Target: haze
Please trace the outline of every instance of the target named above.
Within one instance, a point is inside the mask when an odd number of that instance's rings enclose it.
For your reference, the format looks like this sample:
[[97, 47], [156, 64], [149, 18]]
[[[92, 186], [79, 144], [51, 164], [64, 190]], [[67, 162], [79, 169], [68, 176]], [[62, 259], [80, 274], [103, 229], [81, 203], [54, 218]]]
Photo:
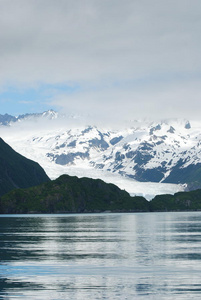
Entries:
[[0, 0], [0, 42], [1, 46], [0, 53], [0, 93], [1, 113], [20, 114], [28, 112], [38, 112], [52, 108], [69, 114], [90, 115], [97, 121], [118, 123], [122, 120], [150, 117], [154, 119], [161, 118], [176, 118], [199, 119], [201, 104], [201, 91], [200, 78], [201, 62], [200, 58], [201, 48], [200, 32], [201, 24], [201, 2], [196, 0], [151, 0], [127, 0], [123, 1], [117, 0], [72, 0], [28, 0]]

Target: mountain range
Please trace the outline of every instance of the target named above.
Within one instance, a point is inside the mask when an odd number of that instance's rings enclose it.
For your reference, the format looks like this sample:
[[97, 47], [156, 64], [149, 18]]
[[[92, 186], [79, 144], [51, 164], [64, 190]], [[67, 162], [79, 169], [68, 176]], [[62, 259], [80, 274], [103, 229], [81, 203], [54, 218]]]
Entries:
[[0, 125], [5, 126], [9, 126], [14, 123], [20, 122], [26, 120], [31, 120], [35, 119], [35, 120], [43, 118], [46, 119], [53, 119], [58, 117], [58, 113], [52, 110], [51, 110], [41, 113], [36, 113], [28, 114], [30, 113], [20, 115], [18, 116], [13, 116], [6, 113], [7, 114], [3, 114], [5, 115], [0, 114]]
[[69, 121], [70, 117], [51, 110], [46, 112], [38, 114], [27, 114], [16, 117], [9, 115], [0, 115], [0, 136], [3, 136], [7, 143], [20, 153], [38, 162], [52, 179], [57, 177], [62, 174], [79, 170], [84, 176], [96, 173], [111, 178], [122, 178], [122, 182], [126, 179], [134, 184], [137, 182], [144, 182], [177, 184], [177, 190], [173, 189], [172, 193], [182, 189], [191, 190], [201, 187], [201, 123], [184, 120], [163, 120], [159, 122], [153, 122], [146, 120], [141, 121], [139, 120], [131, 121], [119, 129], [112, 129], [106, 126], [82, 125], [71, 125]]

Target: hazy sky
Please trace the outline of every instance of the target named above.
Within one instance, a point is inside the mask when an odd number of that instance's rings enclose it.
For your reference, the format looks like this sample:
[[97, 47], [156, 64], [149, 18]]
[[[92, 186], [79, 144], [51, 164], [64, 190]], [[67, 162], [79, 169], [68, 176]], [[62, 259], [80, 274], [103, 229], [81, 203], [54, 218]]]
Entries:
[[155, 118], [163, 118], [182, 117], [190, 119], [195, 118], [200, 118], [201, 106], [201, 0], [67, 0], [0, 0], [0, 96], [1, 114], [8, 113], [17, 115], [27, 112], [40, 112], [50, 108], [71, 113], [93, 115], [95, 119], [132, 119], [148, 117]]

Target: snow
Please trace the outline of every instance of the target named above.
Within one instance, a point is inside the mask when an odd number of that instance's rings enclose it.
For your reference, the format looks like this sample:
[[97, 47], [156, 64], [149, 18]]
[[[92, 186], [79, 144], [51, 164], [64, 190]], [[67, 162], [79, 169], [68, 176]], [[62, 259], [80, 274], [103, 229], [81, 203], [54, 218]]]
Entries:
[[[63, 174], [75, 175], [81, 177], [99, 178], [109, 183], [113, 183], [129, 192], [132, 195], [142, 195], [149, 199], [153, 198], [157, 194], [173, 193], [184, 190], [184, 186], [175, 184], [171, 184], [147, 182], [139, 182], [128, 177], [129, 176], [135, 176], [135, 167], [137, 164], [132, 157], [132, 153], [138, 153], [143, 156], [150, 158], [139, 166], [144, 170], [160, 167], [165, 164], [162, 182], [168, 176], [181, 158], [184, 162], [182, 168], [189, 166], [191, 164], [201, 163], [201, 122], [190, 122], [190, 128], [186, 128], [187, 120], [164, 120], [158, 123], [146, 121], [136, 121], [130, 124], [130, 127], [112, 130], [107, 128], [98, 128], [95, 126], [72, 126], [66, 121], [64, 116], [52, 111], [49, 111], [35, 117], [30, 116], [26, 119], [21, 119], [21, 122], [12, 123], [11, 127], [0, 126], [0, 134], [2, 138], [18, 152], [27, 157], [38, 162], [43, 167], [50, 178], [54, 179]], [[70, 153], [76, 156], [71, 164], [62, 166], [55, 163], [55, 159], [57, 156]], [[103, 139], [109, 146], [106, 150], [96, 145], [93, 146], [91, 141], [96, 140], [100, 141]], [[124, 137], [115, 145], [110, 144], [110, 140], [120, 136]], [[89, 159], [82, 159], [78, 153], [88, 154]], [[118, 152], [121, 158], [119, 161], [116, 159]], [[73, 141], [76, 146], [69, 146]], [[119, 169], [124, 176], [119, 175]], [[169, 129], [174, 127], [174, 131]], [[99, 169], [101, 165], [103, 169]]]
[[[134, 165], [136, 165], [131, 158], [126, 157], [127, 151], [124, 146], [129, 145], [129, 151], [136, 151], [141, 144], [145, 142], [149, 143], [153, 146], [153, 150], [143, 150], [145, 152], [152, 154], [153, 158], [151, 159], [143, 166], [144, 170], [159, 167], [163, 161], [171, 162], [164, 176], [165, 179], [169, 174], [171, 169], [177, 163], [181, 156], [191, 158], [185, 162], [186, 166], [192, 163], [201, 162], [200, 140], [201, 138], [201, 124], [196, 124], [196, 126], [189, 129], [184, 128], [185, 122], [172, 121], [161, 122], [159, 129], [153, 131], [153, 135], [150, 136], [150, 129], [157, 126], [158, 123], [152, 125], [143, 123], [141, 128], [139, 122], [137, 128], [129, 128], [118, 130], [110, 130], [101, 128], [80, 126], [72, 128], [62, 125], [60, 121], [56, 127], [56, 119], [59, 117], [51, 112], [45, 116], [52, 115], [54, 127], [51, 127], [51, 122], [44, 122], [44, 114], [42, 124], [39, 117], [33, 122], [24, 120], [17, 124], [12, 124], [10, 128], [0, 127], [0, 133], [1, 137], [18, 152], [26, 157], [36, 161], [43, 167], [50, 178], [54, 179], [63, 174], [81, 177], [100, 178], [106, 182], [115, 184], [122, 189], [124, 189], [132, 195], [141, 195], [145, 197], [149, 200], [158, 194], [172, 194], [184, 190], [184, 186], [175, 184], [171, 184], [148, 182], [140, 182], [121, 175], [115, 170], [115, 157], [117, 152], [126, 156], [122, 162], [122, 173], [126, 175], [135, 175]], [[85, 154], [88, 150], [91, 160], [84, 160], [78, 156], [74, 161], [72, 165], [59, 165], [55, 163], [54, 156], [64, 154], [81, 152]], [[109, 144], [111, 139], [115, 137], [123, 136], [123, 139], [115, 145], [110, 145], [110, 147], [104, 151], [97, 147], [90, 147], [89, 141], [95, 139], [101, 140], [100, 132], [104, 136], [104, 140]], [[68, 147], [67, 145], [76, 140], [76, 147]], [[95, 167], [99, 164], [104, 164], [103, 171]], [[173, 133], [168, 132], [171, 125], [176, 131]], [[182, 154], [187, 149], [187, 154]], [[48, 153], [53, 155], [48, 157]], [[107, 169], [111, 169], [110, 173]]]

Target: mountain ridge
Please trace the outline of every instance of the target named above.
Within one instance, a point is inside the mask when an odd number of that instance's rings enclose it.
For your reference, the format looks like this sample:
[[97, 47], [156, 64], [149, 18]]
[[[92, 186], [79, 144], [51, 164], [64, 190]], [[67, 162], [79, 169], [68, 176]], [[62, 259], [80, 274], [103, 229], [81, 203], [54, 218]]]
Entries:
[[[130, 127], [113, 130], [106, 128], [100, 128], [93, 125], [72, 127], [65, 122], [69, 117], [52, 111], [41, 113], [36, 116], [28, 115], [20, 119], [26, 123], [26, 120], [37, 119], [35, 132], [26, 132], [26, 137], [17, 136], [17, 140], [12, 134], [12, 130], [16, 127], [14, 123], [10, 122], [10, 136], [7, 140], [17, 151], [28, 157], [30, 157], [42, 165], [45, 170], [49, 170], [61, 166], [64, 168], [82, 167], [87, 173], [87, 168], [93, 168], [98, 170], [102, 170], [111, 174], [119, 174], [125, 178], [129, 178], [143, 182], [158, 182], [182, 184], [187, 186], [186, 189], [192, 189], [199, 188], [201, 184], [201, 124], [192, 123], [187, 120], [164, 120], [159, 122], [141, 121], [134, 121], [130, 123]], [[62, 121], [57, 128], [51, 129], [51, 118], [48, 124], [49, 128], [44, 129], [41, 133], [37, 130], [37, 122], [51, 115], [55, 125], [57, 121]]]
[[0, 200], [0, 213], [58, 213], [71, 213], [94, 212], [99, 212], [108, 210], [117, 211], [122, 211], [137, 210], [135, 211], [147, 210], [148, 202], [142, 197], [135, 197], [134, 201], [126, 191], [121, 190], [116, 186], [112, 184], [108, 184], [99, 179], [79, 178], [73, 176], [63, 175], [55, 180], [41, 184], [41, 185], [32, 187], [27, 189], [16, 189], [3, 196]]
[[45, 111], [42, 113], [28, 113], [17, 116], [10, 115], [6, 113], [7, 114], [3, 114], [5, 115], [0, 114], [0, 125], [3, 126], [8, 126], [12, 125], [12, 123], [20, 122], [24, 120], [36, 119], [43, 118], [50, 119], [48, 120], [54, 119], [58, 117], [58, 113], [51, 109], [47, 111]]
[[80, 178], [73, 176], [63, 175], [55, 180], [24, 189], [15, 189], [0, 197], [0, 214], [20, 214], [41, 213], [45, 214], [54, 213], [89, 213], [112, 212], [156, 212], [179, 211], [201, 211], [201, 189], [189, 192], [180, 192], [173, 195], [168, 194], [164, 195], [158, 195], [149, 202], [143, 197], [138, 196], [132, 197], [127, 192], [120, 189], [115, 185], [106, 183], [100, 179]]

